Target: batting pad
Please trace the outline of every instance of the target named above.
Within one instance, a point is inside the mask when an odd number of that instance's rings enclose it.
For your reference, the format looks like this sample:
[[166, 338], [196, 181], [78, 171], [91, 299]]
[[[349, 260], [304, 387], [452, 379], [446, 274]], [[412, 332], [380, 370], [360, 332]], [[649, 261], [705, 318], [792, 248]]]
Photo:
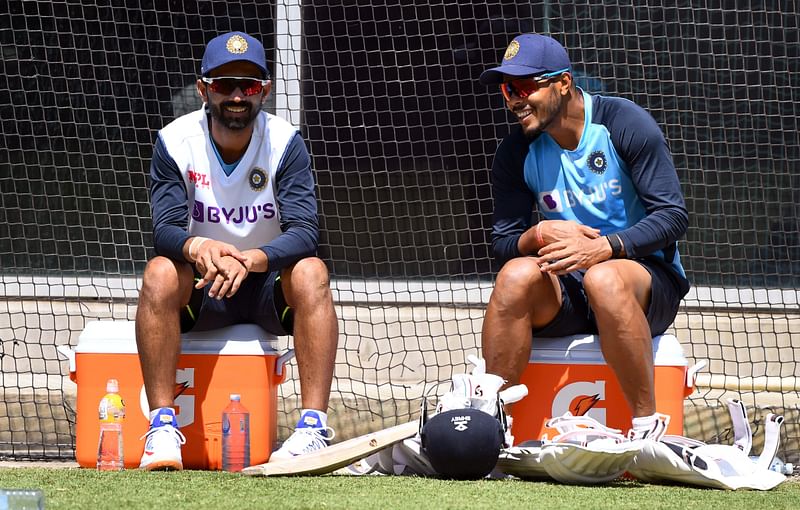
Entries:
[[673, 483], [677, 482], [697, 486], [731, 490], [743, 489], [764, 490], [772, 489], [785, 480], [785, 475], [769, 469], [778, 448], [783, 417], [769, 413], [765, 421], [765, 446], [760, 456], [754, 461], [748, 455], [753, 440], [744, 405], [739, 400], [728, 400], [728, 406], [732, 419], [735, 440], [733, 445], [708, 444], [681, 436], [666, 435], [659, 441], [647, 441], [629, 469], [630, 473], [638, 479], [649, 482]]
[[526, 441], [525, 443], [514, 447], [504, 448], [501, 452], [495, 470], [504, 474], [527, 480], [548, 480], [552, 478], [541, 463], [541, 453], [542, 445], [541, 441]]
[[627, 469], [642, 446], [643, 440], [631, 441], [618, 430], [609, 428], [586, 416], [577, 417], [567, 414], [548, 421], [547, 426], [559, 430], [559, 434], [550, 441], [546, 437], [541, 441], [529, 442], [517, 447], [507, 448], [502, 451], [497, 467], [498, 471], [524, 479], [552, 479], [562, 483], [588, 485], [608, 482], [621, 476]]

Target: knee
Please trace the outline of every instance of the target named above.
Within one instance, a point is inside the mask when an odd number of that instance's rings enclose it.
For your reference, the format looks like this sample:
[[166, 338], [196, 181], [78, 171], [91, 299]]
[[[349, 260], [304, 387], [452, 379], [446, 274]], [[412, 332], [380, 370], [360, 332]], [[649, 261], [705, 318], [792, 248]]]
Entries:
[[331, 296], [329, 272], [324, 262], [320, 259], [316, 257], [310, 257], [299, 260], [292, 268], [289, 279], [292, 296], [294, 302], [308, 302], [315, 303], [321, 300], [330, 300]]
[[179, 298], [182, 292], [181, 287], [181, 277], [180, 272], [182, 268], [178, 267], [173, 261], [165, 257], [158, 256], [150, 260], [146, 265], [142, 280], [142, 288], [140, 292], [140, 302], [162, 303], [170, 300]]
[[623, 278], [618, 269], [611, 264], [598, 264], [588, 269], [585, 274], [583, 280], [584, 289], [586, 293], [587, 297], [593, 308], [608, 306], [614, 306], [627, 296], [630, 292]]
[[536, 300], [537, 290], [545, 288], [544, 285], [549, 285], [549, 276], [543, 274], [535, 260], [528, 257], [520, 257], [508, 261], [498, 273], [491, 299], [498, 305], [505, 306], [512, 306], [519, 303], [525, 303]]

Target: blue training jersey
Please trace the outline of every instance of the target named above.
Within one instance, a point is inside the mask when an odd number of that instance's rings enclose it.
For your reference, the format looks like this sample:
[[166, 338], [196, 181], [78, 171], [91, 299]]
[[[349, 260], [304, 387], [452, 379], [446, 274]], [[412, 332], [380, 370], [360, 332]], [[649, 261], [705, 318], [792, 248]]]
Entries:
[[562, 149], [547, 132], [532, 139], [527, 138], [519, 126], [502, 141], [497, 151], [492, 170], [492, 178], [495, 206], [492, 241], [495, 256], [501, 264], [509, 259], [520, 255], [517, 245], [519, 238], [532, 224], [532, 211], [535, 206], [545, 219], [570, 220], [599, 229], [602, 235], [616, 233], [622, 238], [628, 258], [654, 256], [666, 262], [685, 278], [677, 249], [677, 240], [686, 232], [688, 216], [678, 178], [666, 140], [655, 121], [644, 109], [627, 99], [590, 95], [583, 91], [585, 121], [583, 132], [575, 150]]

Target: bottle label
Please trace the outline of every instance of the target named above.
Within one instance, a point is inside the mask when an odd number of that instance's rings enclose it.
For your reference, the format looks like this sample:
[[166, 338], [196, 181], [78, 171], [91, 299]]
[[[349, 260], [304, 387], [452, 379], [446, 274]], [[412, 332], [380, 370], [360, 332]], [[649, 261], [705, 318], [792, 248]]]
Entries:
[[125, 416], [124, 402], [119, 394], [107, 394], [102, 399], [99, 406], [99, 418], [101, 422], [119, 422], [123, 420]]

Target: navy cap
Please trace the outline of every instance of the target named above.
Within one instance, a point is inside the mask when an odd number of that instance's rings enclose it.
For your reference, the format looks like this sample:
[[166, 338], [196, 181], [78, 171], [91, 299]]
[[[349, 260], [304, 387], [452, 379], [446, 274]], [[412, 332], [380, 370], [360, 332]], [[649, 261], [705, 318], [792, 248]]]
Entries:
[[501, 65], [484, 71], [480, 77], [480, 82], [485, 85], [499, 84], [503, 82], [503, 75], [518, 76], [527, 76], [570, 69], [571, 65], [567, 52], [561, 44], [553, 38], [538, 34], [522, 34], [513, 39], [506, 49]]
[[242, 32], [231, 32], [214, 38], [207, 44], [201, 65], [201, 76], [208, 76], [211, 71], [225, 64], [236, 61], [247, 61], [253, 63], [262, 71], [265, 78], [269, 75], [266, 65], [265, 51], [261, 42], [249, 35]]
[[432, 417], [424, 424], [420, 434], [423, 450], [437, 473], [443, 477], [462, 480], [483, 478], [493, 470], [497, 462], [504, 439], [504, 431], [498, 419], [478, 409], [465, 408], [443, 412]]

